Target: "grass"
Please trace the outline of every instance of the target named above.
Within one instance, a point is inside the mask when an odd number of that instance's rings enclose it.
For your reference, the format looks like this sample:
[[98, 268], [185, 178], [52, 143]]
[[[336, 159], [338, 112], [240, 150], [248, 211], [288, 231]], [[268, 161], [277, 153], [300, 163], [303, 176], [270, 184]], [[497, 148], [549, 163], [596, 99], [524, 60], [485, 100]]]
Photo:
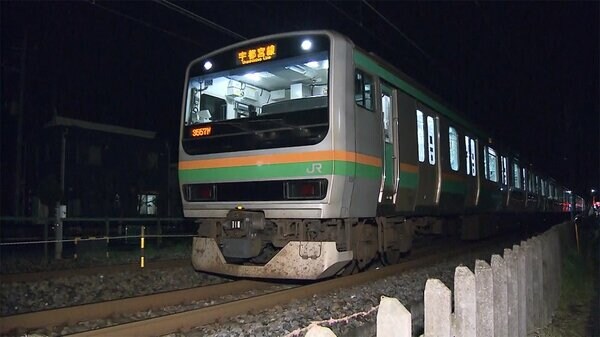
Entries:
[[599, 280], [593, 276], [598, 272], [598, 261], [594, 258], [582, 256], [574, 248], [563, 260], [561, 295], [559, 306], [552, 319], [552, 323], [543, 329], [539, 329], [528, 335], [538, 337], [600, 337], [592, 335], [590, 321], [600, 319], [600, 314], [594, 306], [594, 300], [598, 300], [598, 287], [593, 283]]

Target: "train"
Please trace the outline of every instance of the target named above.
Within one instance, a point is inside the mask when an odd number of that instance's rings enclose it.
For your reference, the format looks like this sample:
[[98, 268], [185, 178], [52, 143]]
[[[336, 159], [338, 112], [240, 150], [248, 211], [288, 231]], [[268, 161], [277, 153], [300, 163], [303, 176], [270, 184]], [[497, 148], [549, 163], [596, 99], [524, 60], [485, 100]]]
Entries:
[[333, 31], [316, 30], [282, 33], [248, 40], [222, 48], [192, 61], [186, 71], [181, 118], [178, 171], [184, 216], [198, 222], [198, 233], [193, 239], [191, 258], [195, 270], [240, 277], [315, 280], [364, 269], [376, 259], [391, 264], [410, 252], [415, 236], [457, 234], [467, 241], [491, 236], [505, 226], [514, 226], [519, 216], [544, 214], [564, 216], [583, 206], [583, 200], [553, 179], [537, 171], [516, 153], [496, 141], [425, 88], [389, 63], [355, 45], [349, 38]]

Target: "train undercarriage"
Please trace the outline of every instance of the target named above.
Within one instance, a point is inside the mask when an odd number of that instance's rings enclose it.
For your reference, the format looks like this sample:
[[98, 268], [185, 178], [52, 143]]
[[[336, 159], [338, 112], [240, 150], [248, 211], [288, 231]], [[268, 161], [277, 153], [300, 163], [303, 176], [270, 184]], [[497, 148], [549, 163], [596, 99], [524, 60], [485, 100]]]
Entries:
[[[327, 219], [266, 219], [262, 211], [236, 209], [229, 212], [225, 219], [199, 219], [198, 237], [194, 238], [192, 260], [195, 269], [203, 271], [240, 277], [294, 279], [319, 279], [361, 271], [378, 258], [385, 264], [394, 264], [411, 250], [414, 236], [440, 236], [459, 235], [464, 240], [475, 240], [495, 235], [500, 229], [507, 230], [523, 227], [523, 216], [490, 214], [481, 214], [456, 217], [394, 217]], [[535, 212], [528, 216], [533, 219]]]
[[353, 218], [341, 219], [265, 219], [263, 212], [250, 210], [231, 210], [225, 219], [202, 219], [199, 225], [198, 237], [194, 238], [194, 246], [192, 257], [194, 267], [198, 270], [243, 277], [314, 279], [325, 278], [341, 273], [348, 273], [363, 269], [379, 257], [385, 263], [394, 263], [411, 249], [414, 233], [420, 222], [402, 217]]

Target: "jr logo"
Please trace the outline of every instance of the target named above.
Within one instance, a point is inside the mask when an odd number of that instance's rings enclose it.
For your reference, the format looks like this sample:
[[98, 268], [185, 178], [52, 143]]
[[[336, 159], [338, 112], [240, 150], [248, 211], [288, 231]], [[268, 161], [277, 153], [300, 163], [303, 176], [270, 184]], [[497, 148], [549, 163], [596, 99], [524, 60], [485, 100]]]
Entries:
[[322, 172], [322, 164], [320, 163], [312, 163], [312, 166], [306, 169], [306, 173], [311, 174], [319, 173], [320, 175]]

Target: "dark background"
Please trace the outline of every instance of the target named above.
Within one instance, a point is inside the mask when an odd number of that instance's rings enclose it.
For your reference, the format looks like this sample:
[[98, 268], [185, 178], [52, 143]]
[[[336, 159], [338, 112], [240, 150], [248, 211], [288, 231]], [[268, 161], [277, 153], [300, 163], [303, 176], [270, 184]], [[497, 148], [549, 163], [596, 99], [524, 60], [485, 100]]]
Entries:
[[[497, 140], [516, 151], [539, 171], [546, 173], [584, 197], [589, 197], [590, 188], [600, 189], [599, 2], [392, 2], [366, 1], [238, 2], [230, 1], [208, 2], [121, 2], [84, 1], [80, 2], [1, 2], [2, 134], [1, 182], [3, 191], [10, 186], [15, 167], [18, 112], [23, 111], [24, 141], [41, 142], [36, 131], [55, 115], [158, 132], [159, 136], [169, 140], [176, 154], [184, 76], [187, 64], [199, 56], [232, 43], [257, 36], [294, 30], [333, 29], [350, 37], [357, 45], [384, 58], [440, 96]], [[21, 92], [24, 106], [18, 105]]]

